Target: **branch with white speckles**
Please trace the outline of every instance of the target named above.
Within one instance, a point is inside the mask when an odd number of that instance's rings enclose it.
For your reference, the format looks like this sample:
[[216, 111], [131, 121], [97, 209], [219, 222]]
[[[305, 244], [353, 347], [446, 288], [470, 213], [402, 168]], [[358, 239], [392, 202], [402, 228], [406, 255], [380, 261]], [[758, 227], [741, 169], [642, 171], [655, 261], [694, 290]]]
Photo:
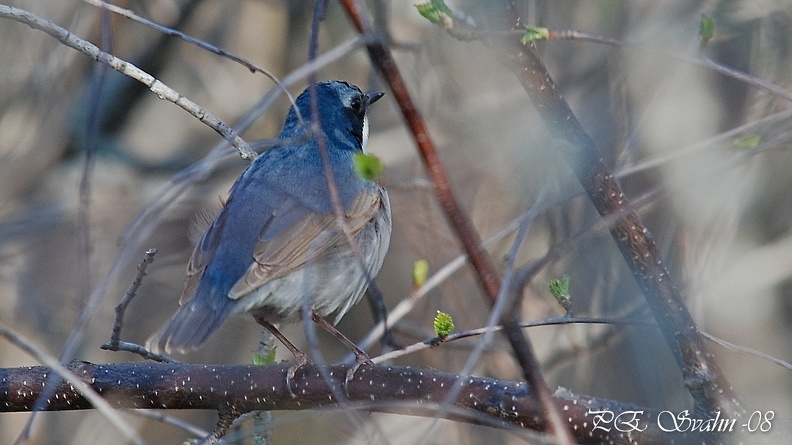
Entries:
[[[332, 386], [345, 391], [349, 402], [344, 406], [367, 411], [388, 412], [420, 416], [433, 416], [459, 377], [445, 372], [409, 367], [374, 366], [360, 367], [344, 389], [347, 366], [326, 367], [330, 380], [325, 380], [315, 365], [300, 366], [291, 382], [291, 391], [286, 387], [289, 364], [263, 366], [245, 365], [212, 365], [125, 363], [103, 365], [75, 362], [67, 367], [79, 378], [117, 408], [231, 410], [239, 414], [259, 410], [340, 409]], [[686, 443], [697, 438], [675, 433], [663, 433], [657, 426], [658, 412], [605, 399], [575, 395], [565, 390], [557, 390], [553, 400], [568, 422], [578, 444], [613, 443], [665, 444], [672, 438]], [[545, 428], [536, 420], [541, 418], [541, 409], [528, 386], [523, 383], [467, 376], [462, 383], [463, 390], [447, 417], [456, 421], [510, 429], [532, 435]], [[0, 368], [0, 412], [25, 412], [35, 404], [51, 369], [46, 367]], [[640, 425], [645, 430], [621, 433], [611, 425], [607, 428], [593, 428], [593, 411], [606, 411], [614, 413], [639, 412]], [[91, 403], [67, 382], [61, 382], [45, 410], [51, 411], [92, 409]]]

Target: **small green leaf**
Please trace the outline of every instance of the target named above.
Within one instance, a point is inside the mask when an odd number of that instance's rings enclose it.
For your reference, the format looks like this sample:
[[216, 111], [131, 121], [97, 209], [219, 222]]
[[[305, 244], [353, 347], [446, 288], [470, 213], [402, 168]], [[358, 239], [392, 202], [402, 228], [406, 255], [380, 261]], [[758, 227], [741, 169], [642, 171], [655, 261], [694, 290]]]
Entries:
[[568, 275], [564, 275], [561, 279], [554, 279], [549, 281], [548, 286], [549, 290], [554, 297], [558, 302], [558, 303], [563, 305], [563, 301], [567, 301], [570, 299], [569, 290], [570, 278]]
[[252, 361], [253, 365], [261, 366], [270, 364], [274, 362], [276, 353], [275, 348], [273, 348], [265, 355], [258, 353], [254, 353]]
[[446, 337], [454, 331], [454, 325], [452, 317], [448, 314], [438, 310], [433, 322], [434, 331], [436, 335], [442, 339]]
[[528, 44], [535, 41], [542, 40], [547, 40], [549, 37], [549, 29], [544, 27], [540, 27], [526, 26], [526, 30], [525, 34], [521, 38], [523, 44]]
[[737, 139], [734, 143], [737, 147], [741, 149], [747, 150], [751, 150], [755, 148], [760, 144], [761, 140], [761, 136], [754, 134], [749, 134]]
[[440, 24], [446, 27], [453, 26], [452, 10], [445, 4], [443, 0], [431, 0], [428, 2], [415, 5], [416, 8], [421, 15], [432, 23], [435, 24]]
[[383, 171], [383, 166], [379, 159], [373, 155], [360, 152], [356, 152], [353, 159], [354, 168], [357, 174], [362, 178], [366, 180], [373, 181], [377, 180], [381, 175]]
[[426, 280], [428, 276], [429, 270], [429, 264], [427, 260], [423, 259], [415, 261], [413, 268], [413, 284], [415, 287], [419, 287], [423, 285]]
[[699, 36], [703, 46], [706, 44], [714, 37], [715, 31], [715, 23], [713, 19], [709, 16], [703, 13], [699, 25]]

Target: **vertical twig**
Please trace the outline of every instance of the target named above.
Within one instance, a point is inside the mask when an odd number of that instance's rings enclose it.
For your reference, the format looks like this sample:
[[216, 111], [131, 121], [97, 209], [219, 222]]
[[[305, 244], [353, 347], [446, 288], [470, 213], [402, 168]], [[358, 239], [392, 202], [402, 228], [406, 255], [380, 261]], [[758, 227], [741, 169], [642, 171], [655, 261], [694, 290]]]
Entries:
[[142, 282], [143, 278], [146, 274], [147, 267], [154, 261], [154, 257], [157, 253], [157, 249], [151, 247], [145, 253], [143, 258], [138, 265], [135, 277], [119, 303], [115, 309], [115, 317], [110, 339], [107, 346], [112, 347], [116, 347], [120, 341], [121, 332], [123, 325], [123, 319], [127, 308], [131, 301], [135, 296]]

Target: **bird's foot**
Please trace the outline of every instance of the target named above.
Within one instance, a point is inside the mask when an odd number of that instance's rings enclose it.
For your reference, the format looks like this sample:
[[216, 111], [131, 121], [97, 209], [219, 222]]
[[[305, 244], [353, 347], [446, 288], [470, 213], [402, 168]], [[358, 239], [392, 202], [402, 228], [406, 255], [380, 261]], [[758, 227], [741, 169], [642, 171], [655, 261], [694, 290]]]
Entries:
[[347, 370], [344, 382], [345, 390], [349, 382], [353, 379], [355, 374], [360, 367], [364, 365], [370, 366], [374, 365], [367, 353], [359, 348], [356, 347], [353, 351], [355, 353], [356, 359], [352, 366]]
[[289, 393], [293, 398], [297, 396], [292, 389], [291, 383], [295, 376], [297, 370], [302, 367], [308, 364], [309, 361], [305, 353], [298, 350], [294, 353], [296, 362], [291, 365], [288, 369], [286, 375], [286, 387]]

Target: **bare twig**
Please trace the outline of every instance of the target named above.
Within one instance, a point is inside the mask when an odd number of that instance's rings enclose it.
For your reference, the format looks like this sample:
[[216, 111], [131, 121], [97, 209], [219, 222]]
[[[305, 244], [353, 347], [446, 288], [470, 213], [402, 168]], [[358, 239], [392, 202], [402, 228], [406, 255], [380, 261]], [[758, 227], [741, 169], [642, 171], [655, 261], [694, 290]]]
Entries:
[[[319, 114], [315, 72], [311, 72], [308, 77], [311, 112], [311, 122], [314, 137], [317, 143], [329, 196], [335, 216], [337, 226], [343, 233], [353, 252], [359, 267], [364, 275], [369, 287], [373, 287], [373, 279], [368, 272], [360, 246], [353, 236], [346, 219], [345, 210], [342, 203], [330, 160], [329, 153]], [[315, 313], [311, 306], [310, 297], [307, 292], [302, 300], [303, 307], [302, 314], [305, 333], [312, 351], [312, 355], [323, 363], [324, 361], [318, 347], [318, 340], [312, 318]], [[361, 431], [365, 431], [363, 419], [354, 410], [350, 409], [348, 397], [340, 390], [347, 385], [334, 385], [330, 374], [322, 367], [319, 369], [323, 379], [327, 382], [334, 396], [339, 402], [352, 423], [356, 425]], [[317, 0], [313, 10], [311, 31], [308, 51], [309, 62], [316, 59], [318, 51], [319, 28], [327, 7], [328, 0]], [[353, 375], [357, 368], [357, 364], [350, 370], [349, 379]], [[342, 333], [335, 331], [342, 337]]]
[[573, 30], [548, 30], [547, 40], [571, 40], [586, 41], [632, 49], [638, 49], [647, 51], [687, 63], [710, 69], [722, 75], [735, 79], [752, 87], [788, 101], [792, 101], [792, 92], [765, 80], [719, 63], [703, 56], [695, 57], [662, 50], [627, 39], [619, 39], [592, 33]]
[[[565, 40], [590, 42], [628, 49], [639, 50], [669, 58], [712, 70], [724, 76], [743, 82], [752, 87], [788, 101], [792, 101], [792, 92], [765, 80], [717, 62], [705, 56], [692, 56], [664, 50], [629, 39], [617, 38], [594, 33], [575, 30], [563, 30], [542, 28], [546, 33], [545, 37], [535, 41]], [[486, 41], [492, 38], [520, 38], [526, 34], [526, 29], [519, 29], [500, 31], [479, 30], [465, 17], [456, 18], [453, 22], [444, 27], [447, 32], [458, 40], [463, 41]]]
[[710, 334], [702, 331], [702, 335], [714, 343], [726, 349], [753, 356], [767, 361], [792, 371], [792, 363], [772, 356], [752, 348], [738, 345], [727, 341]]
[[[164, 34], [175, 37], [187, 42], [207, 51], [229, 59], [243, 66], [252, 72], [259, 72], [274, 82], [288, 98], [292, 105], [295, 105], [295, 99], [286, 87], [276, 76], [269, 71], [240, 57], [229, 51], [195, 38], [175, 29], [160, 24], [140, 16], [136, 14], [131, 10], [119, 7], [101, 0], [82, 0], [85, 2], [94, 6], [105, 9], [119, 15], [129, 18], [129, 19], [150, 27]], [[298, 109], [294, 109], [299, 120], [303, 123], [303, 117]]]
[[[79, 204], [77, 216], [77, 236], [79, 253], [77, 257], [77, 269], [80, 276], [80, 297], [85, 305], [90, 294], [91, 282], [91, 254], [92, 250], [90, 210], [92, 190], [92, 176], [95, 164], [95, 153], [98, 147], [100, 126], [99, 109], [105, 89], [108, 67], [102, 64], [95, 64], [91, 80], [90, 97], [84, 129], [85, 135], [82, 142], [82, 164], [79, 188]], [[102, 47], [109, 51], [111, 44], [108, 18], [107, 14], [100, 14], [101, 37]]]
[[132, 64], [103, 51], [91, 43], [78, 37], [67, 30], [47, 20], [41, 18], [27, 11], [7, 5], [0, 5], [0, 16], [26, 24], [32, 28], [45, 32], [65, 45], [74, 49], [88, 56], [97, 61], [107, 65], [119, 72], [144, 84], [161, 99], [174, 103], [214, 130], [235, 147], [243, 159], [250, 160], [255, 158], [256, 154], [240, 136], [231, 128], [207, 110], [193, 102], [155, 78]]
[[240, 416], [240, 415], [232, 405], [219, 409], [219, 418], [215, 429], [198, 443], [201, 445], [213, 445], [219, 443], [220, 441], [225, 435], [231, 426]]
[[209, 433], [209, 432], [177, 417], [169, 415], [159, 410], [137, 409], [139, 410], [131, 410], [130, 413], [138, 416], [155, 420], [168, 425], [174, 426], [198, 438], [206, 437]]
[[[89, 408], [94, 408], [127, 438], [140, 445], [144, 444], [143, 440], [131, 426], [123, 418], [118, 411], [109, 404], [92, 386], [75, 374], [73, 370], [67, 368], [60, 364], [56, 358], [45, 352], [32, 343], [7, 328], [0, 327], [0, 336], [2, 336], [46, 366], [49, 372], [43, 372], [35, 396], [27, 404], [29, 410], [36, 404], [39, 395], [46, 393], [47, 389], [48, 374], [54, 373], [67, 382], [74, 395], [84, 400]], [[5, 385], [5, 380], [0, 379]]]
[[123, 318], [127, 307], [136, 294], [138, 289], [142, 283], [143, 278], [146, 274], [147, 266], [154, 262], [154, 257], [157, 253], [157, 249], [151, 248], [146, 251], [143, 258], [138, 265], [135, 277], [122, 298], [121, 302], [115, 307], [115, 317], [110, 339], [107, 344], [111, 348], [120, 341], [121, 330], [123, 326]]
[[141, 345], [120, 340], [121, 332], [123, 325], [123, 319], [126, 310], [131, 301], [134, 297], [146, 273], [147, 266], [152, 263], [157, 252], [154, 248], [146, 250], [144, 257], [138, 265], [135, 277], [122, 298], [121, 302], [115, 307], [115, 317], [110, 339], [107, 343], [101, 346], [101, 349], [115, 351], [125, 351], [134, 353], [139, 355], [146, 359], [167, 363], [179, 363], [178, 361], [167, 356], [153, 353], [149, 351]]
[[[416, 352], [438, 346], [442, 344], [482, 335], [489, 331], [502, 331], [503, 327], [499, 325], [495, 326], [489, 326], [450, 334], [444, 338], [434, 337], [425, 340], [408, 346], [402, 349], [394, 351], [372, 358], [372, 362], [377, 364]], [[543, 326], [548, 326], [572, 324], [602, 324], [622, 326], [634, 326], [657, 327], [657, 324], [646, 320], [614, 318], [578, 317], [561, 316], [539, 320], [520, 322], [520, 326], [524, 328]]]

